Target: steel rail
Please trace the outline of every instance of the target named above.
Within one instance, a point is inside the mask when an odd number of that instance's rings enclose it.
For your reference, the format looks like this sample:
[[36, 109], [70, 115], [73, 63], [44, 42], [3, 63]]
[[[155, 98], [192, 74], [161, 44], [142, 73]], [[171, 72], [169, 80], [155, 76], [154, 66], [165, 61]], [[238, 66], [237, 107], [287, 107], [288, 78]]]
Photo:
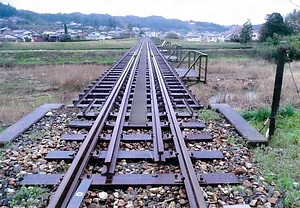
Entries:
[[190, 207], [205, 208], [207, 207], [203, 196], [202, 191], [200, 186], [192, 163], [186, 147], [180, 127], [177, 121], [176, 115], [174, 110], [172, 104], [171, 100], [168, 94], [167, 88], [163, 78], [163, 76], [156, 59], [154, 55], [153, 51], [151, 51], [153, 60], [154, 67], [157, 73], [158, 77], [159, 84], [161, 88], [167, 114], [170, 124], [170, 126], [173, 137], [175, 148], [178, 154], [178, 158], [185, 186], [186, 191], [188, 198]]
[[128, 63], [126, 67], [122, 73], [120, 77], [102, 108], [99, 113], [93, 125], [87, 135], [85, 139], [63, 179], [57, 189], [48, 206], [50, 208], [63, 208], [67, 207], [70, 200], [72, 196], [75, 192], [78, 185], [79, 180], [82, 174], [84, 169], [87, 164], [92, 152], [96, 145], [100, 134], [102, 130], [109, 115], [109, 113], [113, 106], [114, 102], [117, 98], [122, 86], [124, 80], [129, 72], [136, 57], [136, 52], [131, 58]]
[[88, 89], [74, 104], [74, 106], [76, 106], [80, 103], [95, 89], [99, 84], [100, 83], [104, 80], [109, 73], [110, 72], [131, 52], [135, 50], [136, 45], [132, 47], [128, 52], [124, 54], [122, 58], [117, 61], [112, 67], [105, 72], [97, 82], [93, 84], [93, 86]]
[[150, 48], [148, 41], [147, 43], [147, 53], [149, 72], [150, 83], [151, 99], [151, 110], [152, 114], [153, 130], [153, 146], [155, 154], [154, 157], [154, 161], [163, 161], [162, 154], [163, 156], [164, 150], [163, 139], [159, 114], [159, 111], [156, 92], [155, 86], [156, 88], [154, 74], [155, 72], [152, 67], [151, 63]]
[[170, 64], [168, 62], [157, 48], [158, 47], [154, 47], [155, 50], [158, 55], [158, 56], [162, 57], [163, 62], [165, 63], [170, 70], [171, 71], [173, 72], [174, 77], [176, 77], [176, 78], [180, 84], [180, 86], [181, 86], [185, 89], [187, 93], [194, 102], [194, 104], [198, 107], [202, 107], [199, 103], [197, 99], [195, 97], [187, 87], [184, 83], [182, 79], [178, 76], [174, 68], [170, 66]]
[[126, 109], [128, 101], [130, 95], [130, 91], [132, 87], [132, 84], [137, 66], [138, 63], [141, 55], [141, 51], [144, 45], [143, 41], [139, 49], [134, 62], [132, 65], [128, 80], [122, 99], [119, 110], [119, 114], [116, 120], [115, 126], [113, 130], [110, 142], [108, 148], [104, 163], [106, 167], [106, 168], [103, 169], [102, 174], [110, 175], [114, 174], [118, 151], [123, 128], [126, 114]]
[[189, 114], [192, 115], [194, 114], [192, 113], [194, 113], [192, 108], [190, 106], [188, 102], [184, 97], [182, 100], [186, 107], [186, 109], [187, 109]]

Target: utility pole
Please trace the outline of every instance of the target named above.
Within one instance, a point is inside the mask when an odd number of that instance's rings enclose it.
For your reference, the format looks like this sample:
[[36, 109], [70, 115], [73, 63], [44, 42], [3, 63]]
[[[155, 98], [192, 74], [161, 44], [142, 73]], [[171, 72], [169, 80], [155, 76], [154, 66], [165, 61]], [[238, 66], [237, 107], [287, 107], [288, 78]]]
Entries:
[[287, 49], [282, 47], [278, 49], [278, 61], [277, 65], [275, 81], [273, 97], [271, 113], [270, 119], [269, 134], [269, 140], [274, 135], [276, 123], [276, 119], [279, 107], [280, 101], [281, 92], [283, 76], [284, 66], [286, 58], [286, 55]]

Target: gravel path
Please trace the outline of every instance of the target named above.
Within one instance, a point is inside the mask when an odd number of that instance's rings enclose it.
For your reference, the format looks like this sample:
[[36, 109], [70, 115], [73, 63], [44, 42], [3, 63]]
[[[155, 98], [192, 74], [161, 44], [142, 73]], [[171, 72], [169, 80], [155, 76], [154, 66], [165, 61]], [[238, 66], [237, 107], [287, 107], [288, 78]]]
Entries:
[[[207, 186], [203, 186], [204, 196], [209, 207], [220, 207], [225, 204], [229, 205], [238, 204], [248, 204], [252, 207], [263, 208], [275, 207], [278, 208], [283, 208], [281, 193], [268, 183], [261, 177], [253, 159], [253, 155], [252, 150], [248, 148], [243, 139], [237, 134], [232, 126], [223, 118], [218, 120], [207, 122], [207, 126], [202, 132], [206, 132], [211, 134], [213, 138], [213, 142], [187, 142], [187, 148], [191, 150], [220, 150], [226, 158], [223, 160], [203, 161], [199, 161], [194, 162], [195, 169], [204, 173], [215, 172], [219, 173], [224, 172], [232, 172], [236, 174], [240, 182], [239, 186], [221, 185], [215, 187]], [[67, 142], [60, 139], [62, 134], [69, 133], [75, 134], [86, 133], [86, 130], [72, 129], [67, 127], [68, 123], [73, 120], [79, 120], [76, 116], [78, 109], [74, 108], [64, 108], [60, 110], [53, 110], [14, 141], [1, 150], [0, 159], [0, 208], [9, 207], [9, 204], [20, 189], [18, 182], [22, 181], [24, 175], [29, 174], [65, 173], [70, 165], [63, 161], [58, 161], [48, 162], [44, 158], [49, 151], [56, 150], [77, 150], [80, 146], [82, 142]], [[139, 207], [167, 207], [171, 208], [180, 207], [189, 207], [187, 198], [184, 187], [164, 186], [160, 186], [154, 187], [149, 186], [145, 187], [129, 187], [124, 190], [119, 189], [107, 190], [93, 190], [88, 192], [82, 206], [91, 208], [104, 207], [124, 207], [128, 208]], [[180, 170], [177, 164], [156, 164], [150, 161], [144, 161], [134, 162], [127, 160], [122, 160], [117, 163], [116, 169], [119, 174], [129, 174], [178, 173]], [[147, 150], [152, 150], [153, 146], [151, 142], [140, 142], [128, 143], [122, 142], [120, 146], [121, 150], [134, 150], [138, 149]], [[44, 197], [33, 200], [30, 207], [47, 207], [52, 192], [56, 189], [50, 186], [50, 191]], [[87, 166], [86, 173], [101, 173], [102, 163]], [[106, 150], [109, 142], [103, 142], [98, 145], [99, 149]], [[165, 143], [165, 149], [173, 149], [172, 143]], [[199, 130], [190, 130], [184, 129], [185, 133], [194, 132], [200, 132]]]

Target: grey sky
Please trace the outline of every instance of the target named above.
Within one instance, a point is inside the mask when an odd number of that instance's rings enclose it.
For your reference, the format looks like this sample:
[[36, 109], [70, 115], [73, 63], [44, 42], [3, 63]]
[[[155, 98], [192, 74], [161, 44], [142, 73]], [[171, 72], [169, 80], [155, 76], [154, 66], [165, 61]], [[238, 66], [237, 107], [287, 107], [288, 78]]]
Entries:
[[244, 24], [249, 18], [252, 24], [260, 24], [265, 22], [265, 16], [274, 12], [279, 12], [283, 17], [295, 9], [300, 9], [296, 5], [300, 5], [300, 0], [225, 0], [153, 0], [70, 0], [0, 0], [0, 2], [7, 4], [7, 2], [18, 9], [30, 10], [41, 13], [64, 13], [79, 12], [87, 14], [93, 13], [104, 14], [108, 14], [116, 16], [134, 15], [143, 17], [153, 15], [162, 16], [166, 18], [174, 18], [184, 20], [190, 20], [211, 22], [223, 25]]

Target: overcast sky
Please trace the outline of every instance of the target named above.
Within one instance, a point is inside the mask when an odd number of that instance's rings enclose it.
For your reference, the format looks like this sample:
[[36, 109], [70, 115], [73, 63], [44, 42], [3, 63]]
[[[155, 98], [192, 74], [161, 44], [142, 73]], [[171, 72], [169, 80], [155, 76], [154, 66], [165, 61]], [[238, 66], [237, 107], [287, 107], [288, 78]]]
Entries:
[[109, 14], [115, 16], [135, 15], [143, 17], [153, 15], [162, 16], [169, 19], [174, 18], [184, 20], [190, 20], [211, 22], [223, 25], [244, 24], [249, 18], [252, 24], [260, 24], [265, 22], [266, 15], [275, 12], [277, 12], [284, 16], [296, 9], [300, 9], [297, 5], [300, 5], [300, 0], [0, 0], [4, 4], [8, 3], [18, 9], [22, 9], [34, 11], [40, 13], [65, 13], [80, 12], [86, 14], [94, 13], [101, 14]]

